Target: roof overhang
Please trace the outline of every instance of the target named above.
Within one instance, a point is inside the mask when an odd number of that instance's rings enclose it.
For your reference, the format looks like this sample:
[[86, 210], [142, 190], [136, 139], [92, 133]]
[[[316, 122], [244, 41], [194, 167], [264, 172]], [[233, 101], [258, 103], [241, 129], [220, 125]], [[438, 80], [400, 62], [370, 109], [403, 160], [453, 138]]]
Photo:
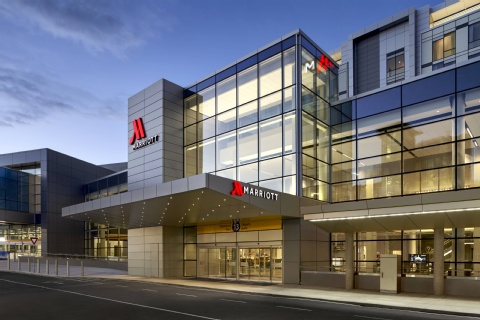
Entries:
[[[62, 209], [62, 216], [72, 219], [128, 228], [139, 228], [157, 226], [192, 226], [230, 219], [239, 219], [256, 217], [281, 216], [285, 218], [292, 217], [300, 217], [300, 206], [319, 205], [318, 201], [308, 199], [267, 189], [241, 182], [242, 188], [246, 187], [250, 190], [262, 191], [262, 196], [246, 193], [242, 196], [232, 195], [234, 181], [229, 179], [208, 174], [194, 176], [127, 192], [71, 206]], [[265, 196], [268, 192], [270, 199]]]
[[480, 227], [480, 190], [473, 190], [454, 191], [441, 193], [362, 201], [302, 208], [303, 218], [329, 232], [390, 231], [443, 228], [455, 228]]

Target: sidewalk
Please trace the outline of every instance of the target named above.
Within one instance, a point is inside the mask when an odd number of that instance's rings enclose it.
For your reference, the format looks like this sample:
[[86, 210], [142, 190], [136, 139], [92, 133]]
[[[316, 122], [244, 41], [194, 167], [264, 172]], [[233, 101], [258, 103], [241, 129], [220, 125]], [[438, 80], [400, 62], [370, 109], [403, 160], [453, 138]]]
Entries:
[[[127, 275], [122, 271], [112, 269], [91, 268], [85, 273], [85, 277], [91, 278], [114, 279], [129, 281], [135, 281], [202, 288], [214, 290], [225, 290], [249, 294], [262, 294], [295, 298], [324, 300], [339, 303], [346, 303], [365, 306], [402, 309], [447, 314], [480, 317], [480, 299], [419, 294], [410, 293], [388, 294], [363, 290], [349, 290], [293, 285], [254, 283], [248, 283], [214, 280], [182, 279], [162, 279]], [[75, 277], [80, 276], [80, 266], [71, 266], [70, 276]], [[0, 262], [0, 271], [6, 270], [6, 263]], [[66, 276], [66, 271], [59, 272], [59, 276]], [[14, 268], [11, 272], [19, 272]], [[45, 275], [42, 271], [39, 275]]]
[[143, 277], [126, 275], [112, 275], [106, 276], [104, 275], [92, 276], [98, 278], [118, 279], [130, 281], [140, 281], [154, 283], [205, 288], [216, 290], [225, 290], [253, 294], [263, 294], [293, 298], [314, 299], [330, 301], [338, 303], [347, 303], [365, 306], [372, 306], [388, 308], [390, 307], [395, 308], [446, 314], [474, 316], [480, 318], [480, 299], [429, 295], [408, 293], [392, 294], [387, 294], [363, 290], [352, 290], [336, 289], [295, 285], [272, 284], [272, 285], [246, 283], [214, 280], [182, 279], [164, 279]]

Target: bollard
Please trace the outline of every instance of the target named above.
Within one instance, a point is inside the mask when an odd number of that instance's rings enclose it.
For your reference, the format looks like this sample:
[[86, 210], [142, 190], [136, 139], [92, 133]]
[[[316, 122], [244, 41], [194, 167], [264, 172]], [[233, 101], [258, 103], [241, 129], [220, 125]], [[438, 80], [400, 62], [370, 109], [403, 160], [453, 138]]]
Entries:
[[37, 273], [40, 273], [40, 259], [37, 259]]
[[55, 275], [58, 276], [58, 260], [55, 260]]
[[67, 276], [70, 276], [69, 263], [68, 259], [66, 263], [67, 272]]
[[8, 270], [12, 269], [11, 268], [11, 263], [10, 254], [9, 254], [7, 259], [8, 261]]
[[31, 272], [30, 258], [27, 258], [28, 272]]
[[19, 257], [17, 261], [18, 267], [18, 271], [21, 271], [21, 264], [20, 259]]
[[83, 278], [84, 274], [84, 264], [82, 260], [81, 262], [81, 275]]
[[46, 259], [46, 273], [48, 276], [49, 272], [49, 261], [50, 260]]

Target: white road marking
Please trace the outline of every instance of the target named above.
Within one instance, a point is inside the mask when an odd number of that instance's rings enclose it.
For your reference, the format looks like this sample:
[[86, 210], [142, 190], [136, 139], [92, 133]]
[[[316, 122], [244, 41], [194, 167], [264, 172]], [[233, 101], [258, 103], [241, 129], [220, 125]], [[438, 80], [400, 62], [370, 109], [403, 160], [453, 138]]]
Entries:
[[219, 299], [219, 300], [231, 302], [242, 303], [246, 303], [248, 302], [235, 300], [223, 299]]
[[297, 308], [293, 307], [281, 306], [277, 306], [275, 307], [289, 309], [304, 311], [313, 311], [309, 309]]
[[157, 292], [156, 290], [146, 289], [141, 289], [144, 291]]
[[199, 318], [213, 320], [219, 320], [221, 319], [212, 318], [204, 316], [192, 314], [187, 313], [173, 310], [166, 309], [154, 307], [138, 304], [117, 300], [106, 298], [90, 295], [80, 293], [72, 291], [58, 289], [37, 285], [32, 284], [13, 281], [2, 279], [0, 281], [19, 284], [34, 287], [55, 291], [73, 294], [86, 297], [102, 300], [123, 304], [161, 311], [166, 312], [194, 317]]
[[392, 320], [390, 319], [384, 318], [372, 317], [366, 316], [354, 315], [354, 317], [369, 319], [382, 320]]
[[42, 283], [48, 283], [59, 284], [63, 284], [63, 282], [49, 281], [44, 282]]
[[175, 293], [178, 295], [183, 296], [196, 297], [198, 296], [186, 294]]
[[122, 287], [127, 288], [129, 286], [119, 285], [115, 285], [118, 287]]

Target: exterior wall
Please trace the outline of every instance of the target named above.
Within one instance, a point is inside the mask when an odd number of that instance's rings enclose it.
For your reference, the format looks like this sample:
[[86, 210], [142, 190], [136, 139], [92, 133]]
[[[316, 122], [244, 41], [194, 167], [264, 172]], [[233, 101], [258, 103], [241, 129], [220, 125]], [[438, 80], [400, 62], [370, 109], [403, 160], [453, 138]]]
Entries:
[[41, 201], [42, 255], [55, 253], [84, 254], [84, 222], [67, 219], [61, 217], [62, 208], [77, 203], [84, 202], [83, 184], [112, 173], [112, 171], [77, 159], [49, 149], [40, 149], [29, 151], [0, 155], [0, 166], [11, 166], [28, 163], [41, 163]]
[[330, 241], [329, 233], [326, 232], [309, 222], [301, 219], [300, 222], [300, 232], [301, 236], [300, 243], [300, 254], [302, 271], [308, 270], [313, 271], [330, 271]]
[[[480, 12], [476, 12], [468, 15], [463, 16], [457, 19], [434, 28], [430, 28], [429, 22], [427, 18], [430, 14], [423, 8], [417, 13], [421, 18], [421, 23], [418, 27], [417, 38], [418, 43], [421, 48], [421, 73], [424, 74], [440, 69], [447, 66], [461, 63], [471, 58], [480, 55], [480, 46], [475, 46], [469, 49], [469, 26], [480, 21]], [[455, 32], [456, 41], [455, 54], [449, 56], [439, 60], [433, 61], [433, 43], [438, 40], [442, 39], [445, 35], [452, 32]]]
[[159, 278], [180, 277], [183, 275], [183, 228], [158, 226], [160, 227], [155, 227], [132, 229], [128, 229], [128, 236], [129, 240], [128, 249], [128, 271], [129, 275], [133, 275]]
[[354, 73], [355, 81], [355, 93], [360, 94], [380, 87], [380, 41], [379, 34], [375, 34], [368, 37], [354, 42], [355, 57], [354, 61], [355, 69]]
[[301, 258], [299, 247], [300, 249], [300, 239], [301, 230], [300, 219], [288, 219], [283, 221], [283, 255], [284, 253], [283, 262], [283, 284], [300, 284], [300, 264]]
[[146, 138], [158, 135], [160, 139], [155, 143], [133, 151], [133, 146], [128, 145], [128, 190], [135, 190], [178, 179], [183, 177], [183, 88], [164, 79], [162, 79], [129, 98], [128, 106], [129, 139], [133, 136], [134, 132], [132, 123], [135, 119], [142, 118], [145, 130]]

